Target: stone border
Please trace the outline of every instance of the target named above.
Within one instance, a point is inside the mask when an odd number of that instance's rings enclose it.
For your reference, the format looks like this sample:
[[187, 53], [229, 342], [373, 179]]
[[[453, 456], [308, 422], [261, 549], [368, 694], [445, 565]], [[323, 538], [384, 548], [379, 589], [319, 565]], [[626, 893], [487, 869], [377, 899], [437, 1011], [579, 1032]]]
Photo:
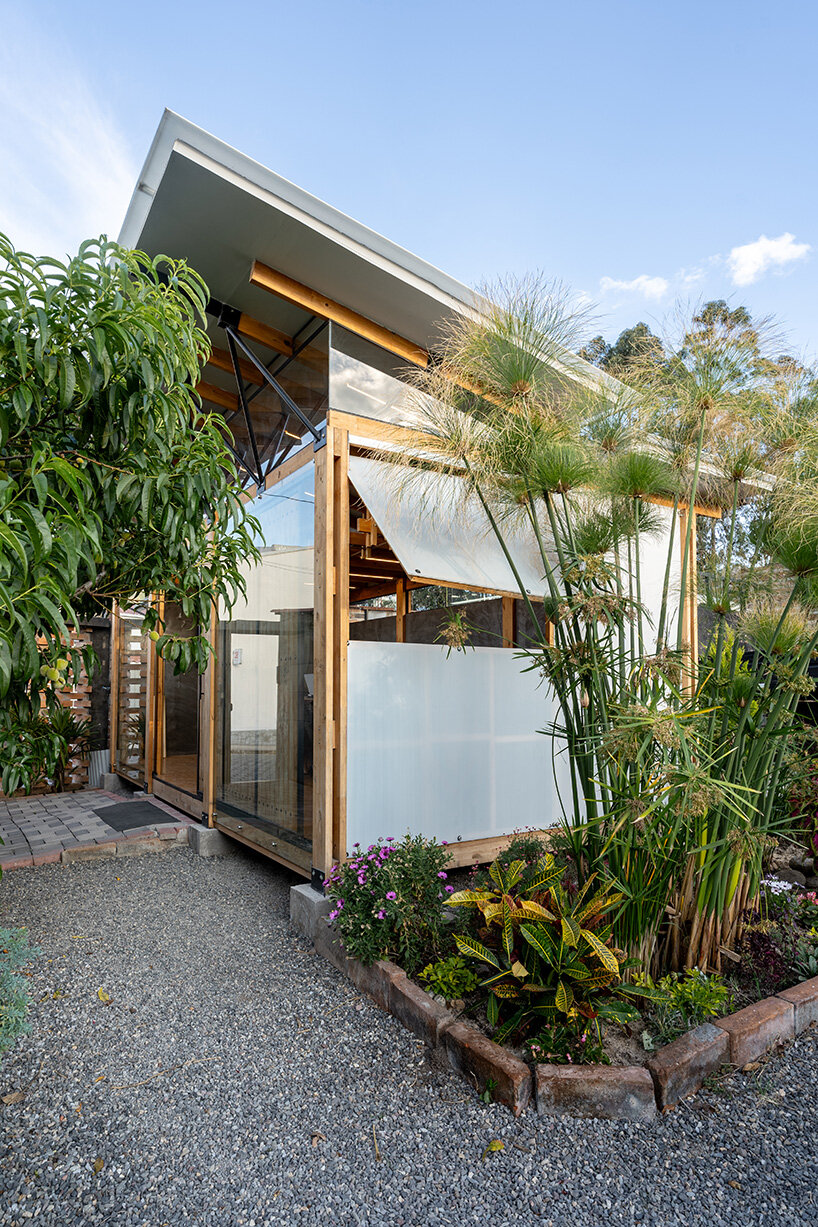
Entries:
[[0, 864], [4, 874], [13, 870], [55, 863], [68, 864], [105, 859], [131, 857], [149, 853], [163, 853], [175, 847], [188, 845], [190, 827], [186, 824], [156, 824], [156, 835], [139, 830], [126, 834], [122, 834], [119, 838], [91, 844], [78, 844], [74, 847], [16, 858]]
[[394, 964], [383, 960], [368, 967], [346, 956], [340, 939], [326, 921], [332, 903], [307, 885], [290, 888], [290, 919], [296, 931], [313, 940], [314, 948], [374, 1001], [430, 1047], [439, 1050], [451, 1068], [482, 1093], [491, 1082], [494, 1098], [519, 1115], [534, 1101], [538, 1114], [636, 1121], [647, 1121], [701, 1089], [706, 1079], [727, 1064], [737, 1068], [758, 1059], [780, 1043], [791, 1040], [818, 1021], [818, 976], [713, 1022], [703, 1024], [656, 1051], [644, 1067], [536, 1065], [534, 1074], [527, 1064], [433, 999]]

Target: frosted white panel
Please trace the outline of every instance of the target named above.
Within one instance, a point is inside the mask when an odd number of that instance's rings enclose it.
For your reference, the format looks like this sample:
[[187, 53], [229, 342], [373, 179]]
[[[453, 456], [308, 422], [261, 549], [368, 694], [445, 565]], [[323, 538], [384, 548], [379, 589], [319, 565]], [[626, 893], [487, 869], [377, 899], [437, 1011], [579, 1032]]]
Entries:
[[[364, 845], [391, 835], [398, 839], [408, 831], [451, 842], [502, 835], [521, 828], [553, 826], [560, 814], [552, 760], [552, 738], [539, 732], [554, 718], [556, 705], [548, 688], [532, 673], [521, 673], [521, 662], [510, 649], [480, 648], [446, 656], [445, 649], [436, 645], [352, 641], [348, 648], [348, 718], [347, 839], [349, 851], [356, 841]], [[556, 772], [565, 807], [571, 809], [569, 776], [564, 754], [556, 755]]]
[[[641, 563], [640, 574], [642, 602], [649, 614], [651, 620], [644, 623], [644, 636], [647, 647], [655, 645], [661, 607], [663, 590], [668, 554], [668, 541], [672, 516], [671, 508], [657, 507], [652, 508], [660, 517], [663, 527], [661, 532], [653, 536], [644, 537], [640, 542]], [[665, 638], [674, 648], [679, 607], [681, 602], [681, 544], [677, 517], [674, 536], [668, 592]]]
[[[416, 474], [411, 485], [398, 488], [396, 470], [387, 463], [354, 456], [349, 459], [349, 477], [408, 575], [480, 589], [516, 593], [520, 590], [503, 550], [476, 496], [463, 500], [461, 478], [431, 471]], [[533, 532], [506, 524], [503, 529], [504, 538], [527, 591], [540, 598], [545, 591], [544, 569]]]

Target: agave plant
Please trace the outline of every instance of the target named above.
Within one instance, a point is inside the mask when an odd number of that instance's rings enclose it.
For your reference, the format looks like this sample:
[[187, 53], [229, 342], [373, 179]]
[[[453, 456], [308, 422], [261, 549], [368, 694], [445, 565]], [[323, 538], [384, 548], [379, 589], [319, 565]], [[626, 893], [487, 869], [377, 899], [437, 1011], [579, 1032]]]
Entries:
[[464, 890], [450, 896], [450, 906], [475, 908], [483, 919], [477, 938], [461, 934], [454, 937], [461, 954], [483, 965], [488, 972], [481, 985], [489, 991], [487, 1013], [498, 1043], [530, 1026], [561, 1017], [570, 1022], [608, 1019], [625, 1024], [638, 1014], [629, 997], [646, 995], [646, 990], [622, 983], [622, 954], [610, 945], [609, 915], [621, 899], [606, 886], [591, 894], [594, 877], [589, 877], [580, 891], [571, 899], [562, 882], [564, 870], [550, 854], [529, 868], [520, 859], [505, 868], [495, 861], [489, 870], [496, 887]]

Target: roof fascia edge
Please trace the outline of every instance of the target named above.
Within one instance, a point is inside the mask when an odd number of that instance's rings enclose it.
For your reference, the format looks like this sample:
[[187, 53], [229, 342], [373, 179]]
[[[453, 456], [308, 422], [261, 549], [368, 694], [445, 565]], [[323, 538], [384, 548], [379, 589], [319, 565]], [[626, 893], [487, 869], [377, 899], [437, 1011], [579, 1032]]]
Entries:
[[344, 214], [171, 111], [166, 109], [155, 135], [130, 202], [119, 238], [124, 246], [137, 246], [150, 210], [152, 195], [158, 189], [172, 153], [176, 152], [299, 221], [377, 267], [439, 302], [442, 306], [461, 312], [474, 308], [475, 295], [469, 288], [395, 243]]

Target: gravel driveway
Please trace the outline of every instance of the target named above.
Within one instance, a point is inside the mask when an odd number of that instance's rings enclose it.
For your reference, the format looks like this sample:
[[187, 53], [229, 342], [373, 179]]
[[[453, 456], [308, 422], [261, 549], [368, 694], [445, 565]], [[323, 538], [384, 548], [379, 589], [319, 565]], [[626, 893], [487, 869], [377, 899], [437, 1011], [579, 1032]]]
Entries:
[[[818, 1036], [807, 1035], [757, 1073], [732, 1079], [724, 1093], [701, 1095], [651, 1125], [549, 1120], [529, 1113], [517, 1121], [498, 1106], [482, 1104], [459, 1079], [430, 1067], [421, 1044], [366, 1000], [288, 929], [288, 874], [248, 854], [207, 862], [182, 849], [161, 857], [18, 870], [0, 883], [0, 924], [28, 926], [43, 952], [35, 964], [33, 1034], [17, 1043], [0, 1072], [0, 1095], [30, 1086], [22, 1103], [0, 1107], [4, 1140], [0, 1163], [0, 1225], [77, 1224], [225, 1227], [273, 1224], [537, 1224], [570, 1227], [641, 1223], [664, 1227], [722, 1224], [818, 1225]], [[481, 1157], [494, 1138], [505, 1150]]]

